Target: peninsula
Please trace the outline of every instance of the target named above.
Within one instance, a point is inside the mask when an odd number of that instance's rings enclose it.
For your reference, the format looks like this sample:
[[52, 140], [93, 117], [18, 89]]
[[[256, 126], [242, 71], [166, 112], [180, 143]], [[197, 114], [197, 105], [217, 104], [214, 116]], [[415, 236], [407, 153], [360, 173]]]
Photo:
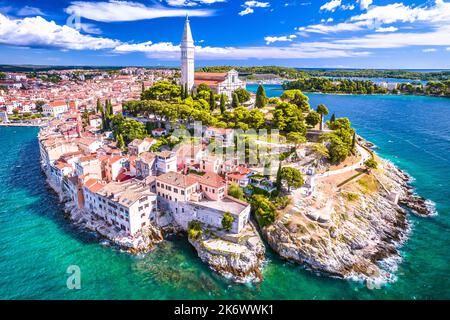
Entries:
[[[394, 280], [388, 269], [399, 259], [398, 248], [406, 238], [409, 228], [406, 207], [423, 217], [434, 213], [433, 208], [408, 186], [409, 176], [374, 153], [370, 144], [357, 134], [347, 118], [339, 118], [334, 114], [326, 121], [329, 111], [323, 103], [313, 107], [300, 89], [285, 90], [279, 98], [267, 98], [262, 84], [255, 95], [247, 91], [245, 81], [235, 69], [224, 72], [195, 72], [193, 39], [188, 18], [186, 19], [181, 46], [181, 70], [128, 68], [111, 73], [56, 71], [57, 77], [64, 77], [64, 85], [57, 85], [50, 77], [31, 80], [29, 89], [10, 88], [7, 93], [7, 108], [3, 112], [3, 121], [9, 122], [8, 115], [42, 125], [38, 138], [41, 155], [41, 165], [49, 184], [64, 203], [68, 219], [82, 227], [94, 231], [114, 245], [133, 254], [149, 252], [173, 233], [182, 233], [197, 251], [199, 257], [217, 273], [238, 283], [263, 281], [264, 276], [265, 250], [263, 239], [282, 257], [329, 275], [352, 279], [364, 279], [369, 285]], [[23, 75], [11, 73], [7, 77], [19, 77]]]

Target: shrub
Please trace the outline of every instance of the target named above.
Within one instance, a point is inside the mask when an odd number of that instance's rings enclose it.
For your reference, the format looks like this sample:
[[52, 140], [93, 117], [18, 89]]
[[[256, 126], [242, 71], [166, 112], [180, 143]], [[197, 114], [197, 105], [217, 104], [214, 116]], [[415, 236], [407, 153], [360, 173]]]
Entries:
[[188, 237], [192, 239], [196, 240], [200, 239], [202, 235], [202, 231], [200, 222], [196, 220], [192, 220], [194, 221], [189, 222], [188, 227]]

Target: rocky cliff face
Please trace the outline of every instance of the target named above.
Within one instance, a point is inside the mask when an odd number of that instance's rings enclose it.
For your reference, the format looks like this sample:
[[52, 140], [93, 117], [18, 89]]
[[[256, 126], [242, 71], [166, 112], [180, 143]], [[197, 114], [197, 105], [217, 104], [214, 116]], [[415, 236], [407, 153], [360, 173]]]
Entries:
[[253, 227], [249, 225], [238, 235], [234, 235], [217, 232], [212, 232], [207, 235], [203, 232], [202, 238], [196, 240], [189, 238], [189, 242], [193, 245], [202, 261], [206, 263], [217, 273], [238, 283], [253, 282], [258, 282], [262, 280], [261, 268], [264, 260], [265, 247], [259, 235]]
[[392, 280], [394, 276], [390, 274], [387, 261], [400, 260], [398, 246], [405, 240], [409, 229], [409, 225], [405, 210], [392, 201], [390, 190], [396, 190], [400, 195], [400, 200], [408, 195], [408, 191], [405, 187], [405, 176], [388, 162], [382, 162], [381, 169], [371, 175], [365, 175], [365, 180], [353, 182], [347, 187], [340, 189], [335, 189], [327, 196], [332, 199], [330, 219], [327, 223], [321, 223], [307, 218], [301, 210], [307, 211], [309, 204], [305, 201], [298, 207], [302, 209], [298, 212], [291, 212], [290, 219], [279, 219], [272, 225], [263, 229], [263, 234], [272, 248], [282, 257], [302, 264], [311, 269], [320, 271], [338, 277], [363, 279], [370, 282], [375, 280], [384, 282]]

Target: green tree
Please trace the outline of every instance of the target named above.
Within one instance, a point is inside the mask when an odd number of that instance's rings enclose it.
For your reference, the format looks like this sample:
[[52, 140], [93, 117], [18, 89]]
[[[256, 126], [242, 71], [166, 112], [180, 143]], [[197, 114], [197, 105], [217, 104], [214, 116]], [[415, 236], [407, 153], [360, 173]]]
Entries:
[[101, 112], [102, 107], [103, 109], [101, 102], [99, 98], [98, 97], [96, 107], [96, 111], [97, 113]]
[[244, 193], [242, 189], [238, 184], [234, 183], [232, 183], [228, 188], [228, 195], [229, 195], [237, 199], [242, 200], [244, 199]]
[[282, 177], [281, 173], [282, 167], [282, 160], [281, 162], [280, 160], [279, 165], [277, 172], [276, 179], [276, 184], [277, 192], [279, 193], [281, 191], [282, 183]]
[[298, 188], [300, 188], [304, 183], [304, 179], [302, 173], [297, 169], [290, 167], [285, 167], [281, 169], [281, 179], [287, 183], [289, 192], [291, 187]]
[[213, 92], [211, 91], [209, 95], [209, 101], [210, 111], [214, 111], [216, 107], [215, 97]]
[[141, 100], [151, 100], [168, 101], [172, 101], [180, 97], [181, 90], [179, 86], [175, 84], [165, 80], [156, 82], [152, 87], [145, 90], [141, 95]]
[[238, 98], [240, 103], [244, 103], [250, 100], [251, 96], [251, 94], [246, 90], [242, 88], [239, 88], [235, 90], [234, 93], [237, 94]]
[[239, 106], [239, 102], [240, 102], [237, 94], [235, 93], [233, 93], [232, 98], [232, 103], [231, 105], [233, 109], [238, 108]]
[[210, 87], [206, 84], [202, 83], [197, 87], [197, 93], [199, 93], [203, 91], [210, 92], [212, 91]]
[[336, 118], [335, 113], [333, 113], [330, 120], [330, 124], [333, 125], [335, 124]]
[[256, 108], [262, 108], [265, 106], [267, 97], [266, 98], [266, 93], [264, 88], [263, 85], [259, 85], [258, 89], [257, 89], [255, 105]]
[[305, 120], [307, 124], [313, 127], [315, 127], [321, 120], [321, 115], [318, 113], [314, 111], [312, 111], [306, 116]]
[[304, 112], [309, 112], [310, 108], [309, 101], [308, 103], [309, 99], [306, 95], [303, 94], [301, 90], [295, 89], [291, 89], [293, 90], [288, 90], [284, 91], [280, 98], [284, 100], [288, 100], [290, 103], [294, 104]]
[[41, 112], [44, 110], [42, 108], [45, 104], [45, 102], [41, 100], [39, 100], [35, 102], [36, 110], [36, 111]]
[[317, 107], [317, 113], [319, 113], [321, 118], [320, 119], [320, 129], [322, 132], [323, 128], [323, 119], [324, 115], [328, 115], [329, 113], [329, 111], [327, 107], [323, 104], [319, 104]]
[[224, 215], [221, 222], [223, 230], [230, 231], [232, 228], [233, 223], [235, 219], [234, 218], [231, 214], [231, 213], [227, 211]]
[[220, 96], [220, 108], [221, 114], [225, 114], [224, 113], [226, 110], [226, 106], [225, 95], [222, 93]]
[[352, 142], [351, 149], [352, 151], [355, 150], [356, 144], [356, 132], [353, 132]]
[[125, 143], [122, 135], [120, 134], [118, 134], [116, 139], [117, 145], [118, 148], [122, 150], [124, 150], [125, 146]]
[[377, 169], [378, 165], [377, 161], [375, 159], [371, 158], [370, 158], [364, 162], [364, 164], [366, 168], [366, 169], [369, 173], [371, 170], [372, 169]]
[[201, 238], [202, 234], [202, 230], [200, 222], [196, 220], [192, 220], [188, 225], [188, 236], [190, 239], [197, 240]]
[[184, 99], [182, 100], [186, 99], [185, 91], [184, 90], [184, 86], [182, 85], [180, 85], [180, 95], [181, 99]]
[[250, 198], [251, 209], [257, 220], [260, 226], [263, 227], [267, 226], [271, 224], [275, 221], [276, 215], [276, 208], [269, 199], [262, 195], [253, 195], [251, 199]]
[[303, 143], [306, 143], [307, 141], [306, 137], [301, 133], [299, 132], [291, 132], [287, 134], [286, 138], [288, 142], [294, 144], [297, 149], [299, 145]]

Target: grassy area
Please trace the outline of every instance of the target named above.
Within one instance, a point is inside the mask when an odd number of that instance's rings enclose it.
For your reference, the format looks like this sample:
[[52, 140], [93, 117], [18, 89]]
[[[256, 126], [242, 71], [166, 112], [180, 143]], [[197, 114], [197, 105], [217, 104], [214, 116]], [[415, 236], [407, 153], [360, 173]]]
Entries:
[[341, 192], [341, 195], [348, 201], [355, 201], [359, 199], [359, 195], [351, 192]]
[[365, 173], [363, 170], [362, 172], [360, 172], [350, 177], [337, 185], [338, 189], [339, 188], [343, 186], [349, 182]]
[[363, 193], [368, 194], [370, 194], [378, 191], [378, 184], [376, 180], [373, 176], [369, 175], [367, 175], [358, 180], [358, 183], [361, 188]]

